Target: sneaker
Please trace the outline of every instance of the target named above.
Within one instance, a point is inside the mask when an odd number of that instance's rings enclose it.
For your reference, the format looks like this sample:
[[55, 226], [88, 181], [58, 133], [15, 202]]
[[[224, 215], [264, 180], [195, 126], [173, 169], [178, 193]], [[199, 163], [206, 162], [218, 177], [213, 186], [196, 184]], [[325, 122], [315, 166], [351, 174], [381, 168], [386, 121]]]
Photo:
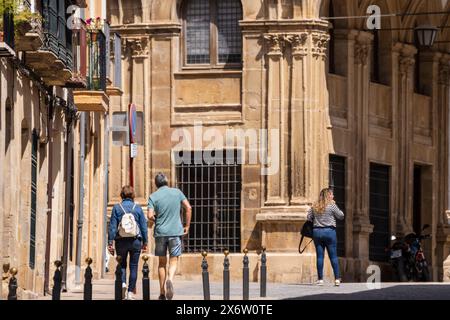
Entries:
[[131, 292], [132, 291], [128, 291], [127, 301], [128, 300], [136, 300], [135, 293]]
[[126, 283], [122, 283], [122, 299], [125, 300], [127, 299], [127, 285]]
[[324, 281], [322, 280], [317, 280], [316, 285], [321, 286], [325, 285], [324, 284]]
[[341, 282], [339, 279], [336, 279], [335, 282], [335, 286], [340, 286]]
[[173, 285], [171, 280], [167, 280], [166, 283], [166, 297], [168, 300], [172, 300], [173, 296]]
[[162, 294], [161, 294], [158, 299], [159, 300], [166, 300], [166, 296]]

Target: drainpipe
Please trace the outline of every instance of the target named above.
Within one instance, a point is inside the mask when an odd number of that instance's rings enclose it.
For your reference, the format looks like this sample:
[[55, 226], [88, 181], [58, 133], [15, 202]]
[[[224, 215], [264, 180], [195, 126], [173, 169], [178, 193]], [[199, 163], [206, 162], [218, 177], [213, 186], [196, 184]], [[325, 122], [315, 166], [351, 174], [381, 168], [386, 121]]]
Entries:
[[107, 112], [105, 117], [104, 148], [104, 177], [105, 181], [104, 194], [104, 206], [103, 229], [103, 238], [102, 265], [101, 276], [103, 279], [106, 265], [106, 259], [107, 233], [107, 224], [108, 202], [109, 175], [109, 115]]
[[54, 100], [53, 96], [50, 96], [48, 111], [47, 135], [48, 139], [48, 167], [47, 202], [48, 209], [47, 210], [47, 220], [46, 239], [45, 258], [44, 281], [44, 293], [50, 293], [49, 285], [50, 271], [50, 260], [51, 238], [52, 216], [52, 206], [53, 190], [52, 186], [53, 174], [53, 145], [52, 140], [53, 116], [53, 112], [55, 100]]
[[69, 233], [69, 222], [71, 206], [72, 204], [70, 200], [73, 186], [71, 182], [72, 168], [72, 160], [71, 151], [73, 147], [72, 132], [72, 120], [70, 116], [67, 120], [67, 130], [65, 148], [66, 169], [65, 170], [66, 183], [65, 188], [65, 206], [64, 223], [63, 246], [63, 258], [62, 260], [63, 264], [62, 269], [63, 273], [62, 286], [63, 291], [66, 292], [67, 290], [67, 282], [68, 260]]
[[77, 222], [77, 241], [76, 258], [75, 277], [75, 281], [77, 285], [81, 284], [80, 276], [81, 260], [82, 238], [82, 233], [84, 209], [84, 177], [85, 155], [85, 134], [86, 120], [86, 116], [85, 112], [81, 112], [80, 125], [80, 171], [79, 175], [80, 179], [79, 186], [79, 210]]

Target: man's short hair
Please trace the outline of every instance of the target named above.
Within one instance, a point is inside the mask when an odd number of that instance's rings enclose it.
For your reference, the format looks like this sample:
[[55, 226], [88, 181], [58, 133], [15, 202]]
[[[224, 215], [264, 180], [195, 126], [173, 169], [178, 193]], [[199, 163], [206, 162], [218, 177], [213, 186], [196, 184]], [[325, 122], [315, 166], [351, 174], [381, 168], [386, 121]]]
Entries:
[[130, 199], [134, 200], [135, 197], [134, 188], [128, 185], [122, 187], [121, 193], [120, 195], [123, 200], [126, 199]]
[[157, 188], [158, 188], [169, 185], [168, 184], [168, 180], [165, 174], [164, 174], [160, 172], [155, 177], [155, 184]]

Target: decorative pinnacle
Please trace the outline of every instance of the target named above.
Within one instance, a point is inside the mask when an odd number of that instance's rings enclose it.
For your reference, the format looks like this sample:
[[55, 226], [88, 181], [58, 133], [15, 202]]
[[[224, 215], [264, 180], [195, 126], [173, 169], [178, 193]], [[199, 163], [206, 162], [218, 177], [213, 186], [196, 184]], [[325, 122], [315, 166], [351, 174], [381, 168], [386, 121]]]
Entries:
[[208, 252], [204, 251], [202, 253], [203, 258], [206, 258], [207, 257], [207, 253]]
[[229, 250], [224, 250], [224, 255], [227, 257], [229, 254]]
[[15, 268], [11, 268], [10, 273], [12, 276], [13, 278], [18, 272], [19, 271]]
[[54, 263], [54, 265], [58, 268], [62, 266], [62, 262], [60, 260], [56, 260]]
[[88, 259], [87, 257], [85, 261], [88, 265], [89, 267], [91, 265], [93, 261], [92, 258], [88, 257]]
[[142, 259], [143, 259], [144, 262], [147, 262], [149, 260], [149, 256], [147, 255], [143, 255]]

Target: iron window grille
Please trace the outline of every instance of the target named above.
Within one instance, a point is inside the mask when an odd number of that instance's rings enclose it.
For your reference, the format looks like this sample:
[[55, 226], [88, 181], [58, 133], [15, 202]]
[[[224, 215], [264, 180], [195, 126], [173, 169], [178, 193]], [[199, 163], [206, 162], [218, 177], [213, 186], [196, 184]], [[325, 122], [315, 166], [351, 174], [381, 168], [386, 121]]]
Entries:
[[184, 32], [185, 62], [186, 66], [193, 65], [220, 66], [237, 67], [241, 65], [242, 59], [242, 35], [239, 23], [243, 16], [241, 3], [237, 0], [224, 1], [212, 0], [191, 0], [186, 2], [184, 9]]
[[[333, 189], [335, 202], [340, 209], [346, 214], [346, 209], [345, 205], [346, 199], [346, 158], [334, 155], [330, 155], [330, 187]], [[337, 245], [338, 256], [345, 257], [345, 217], [344, 220], [336, 220]]]
[[[190, 230], [188, 236], [184, 237], [184, 251], [188, 253], [197, 253], [205, 250], [209, 252], [222, 252], [226, 249], [233, 253], [241, 252], [240, 226], [241, 220], [240, 214], [241, 210], [241, 169], [240, 152], [236, 150], [214, 150], [211, 156], [215, 158], [218, 152], [222, 152], [221, 160], [214, 163], [209, 156], [210, 151], [184, 151], [175, 153], [176, 163], [176, 175], [177, 185], [187, 197], [192, 207], [192, 216]], [[180, 163], [179, 156], [188, 161]]]
[[374, 227], [373, 231], [370, 235], [369, 240], [369, 257], [371, 261], [376, 261], [380, 262], [387, 261], [388, 257], [386, 254], [385, 249], [389, 243], [390, 235], [390, 226], [389, 222], [390, 214], [390, 167], [385, 165], [373, 164], [370, 165], [370, 193], [369, 214], [370, 222]]

